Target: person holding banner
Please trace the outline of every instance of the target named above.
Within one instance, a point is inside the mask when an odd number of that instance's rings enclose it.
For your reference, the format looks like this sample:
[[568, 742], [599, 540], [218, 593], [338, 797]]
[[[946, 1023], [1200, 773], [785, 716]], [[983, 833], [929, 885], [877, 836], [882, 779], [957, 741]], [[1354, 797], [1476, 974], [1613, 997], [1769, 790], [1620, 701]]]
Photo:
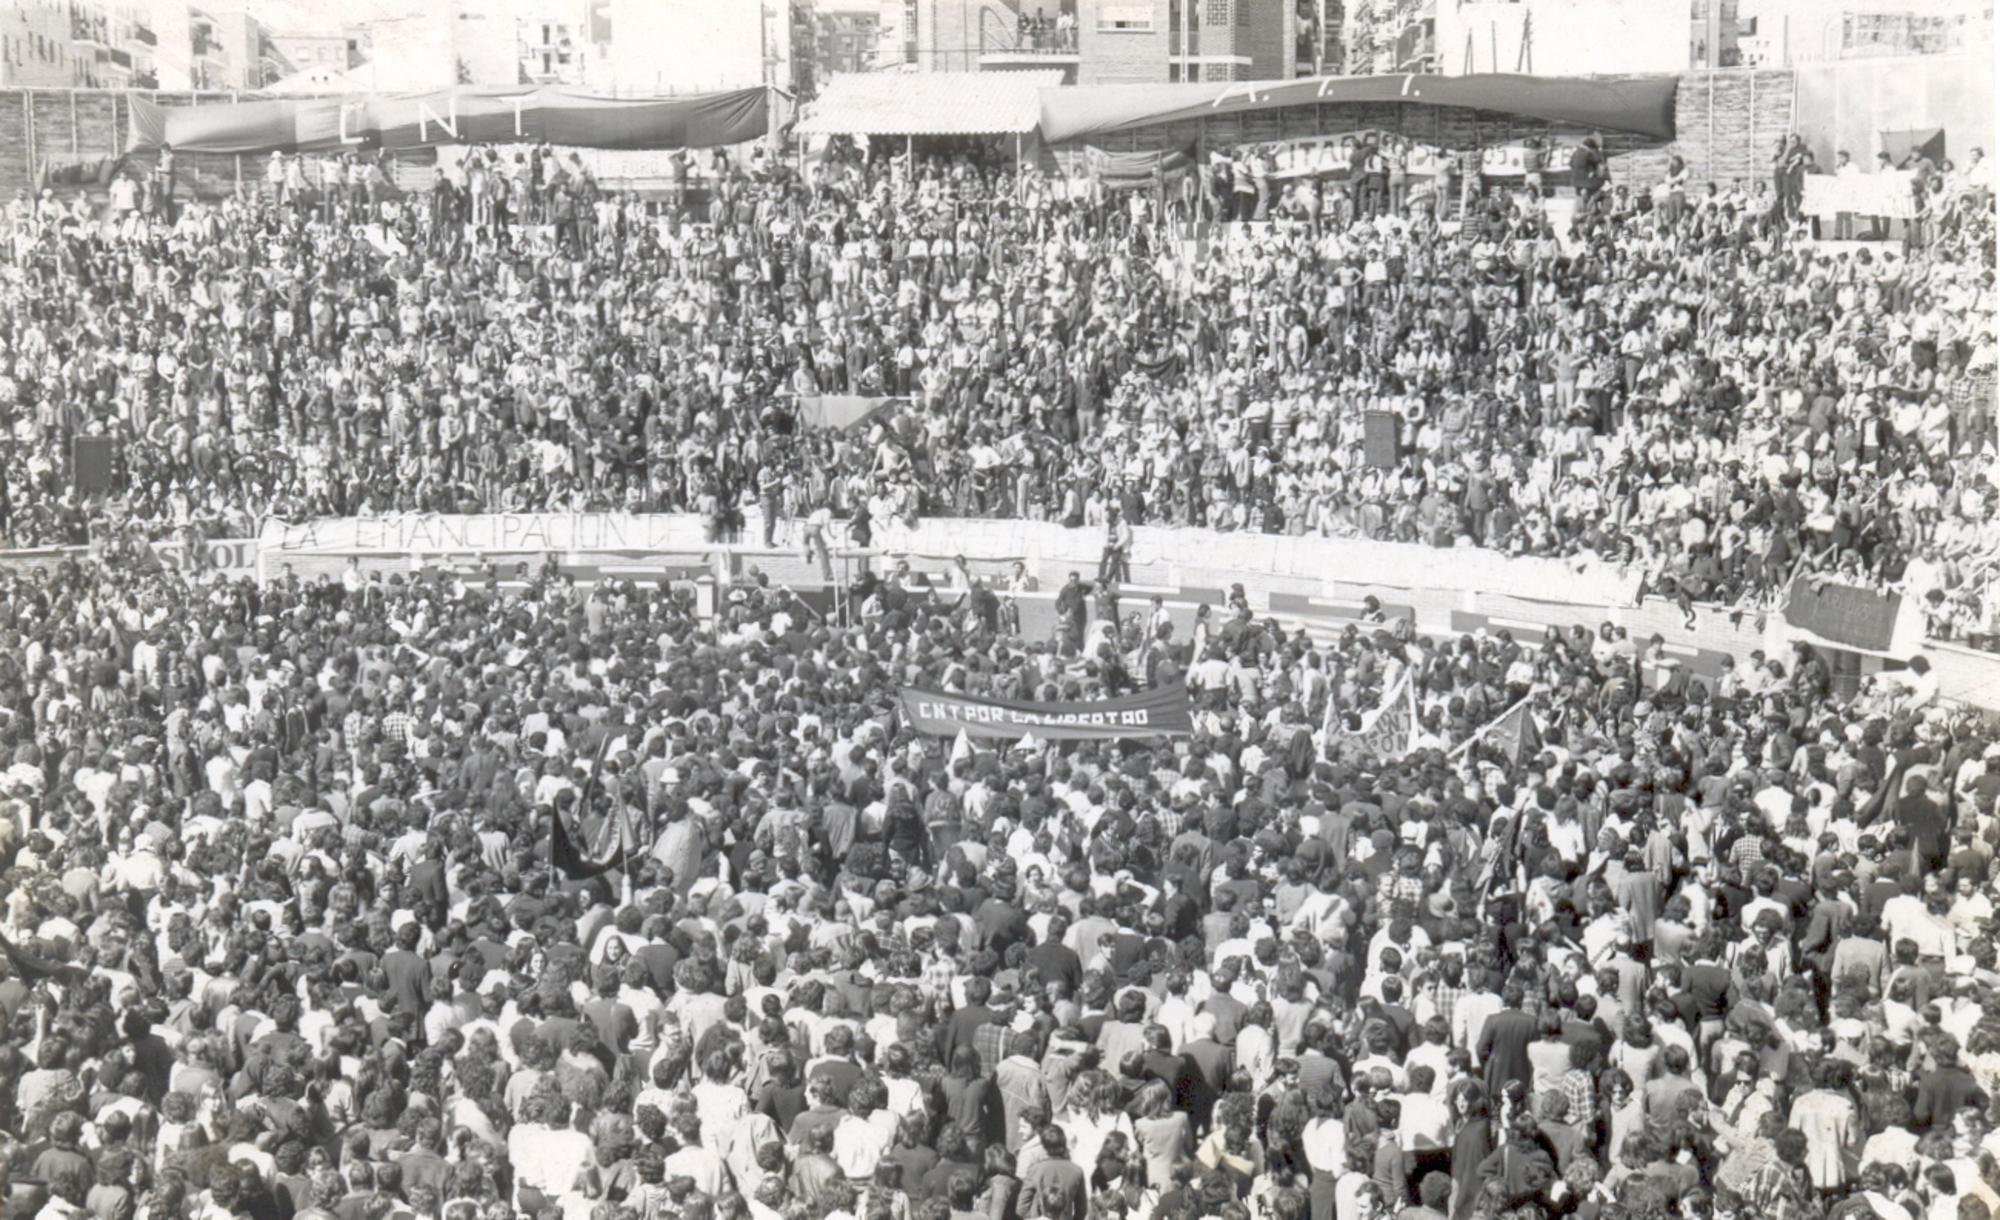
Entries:
[[1589, 210], [1608, 182], [1608, 173], [1604, 161], [1600, 137], [1594, 134], [1586, 137], [1570, 157], [1571, 185], [1578, 199], [1580, 210]]

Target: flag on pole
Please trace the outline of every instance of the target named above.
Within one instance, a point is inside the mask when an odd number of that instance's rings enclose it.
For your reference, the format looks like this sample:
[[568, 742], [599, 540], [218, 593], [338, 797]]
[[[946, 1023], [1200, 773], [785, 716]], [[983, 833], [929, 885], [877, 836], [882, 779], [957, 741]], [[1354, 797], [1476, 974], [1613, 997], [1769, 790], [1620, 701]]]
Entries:
[[1481, 740], [1488, 740], [1509, 763], [1519, 764], [1538, 755], [1544, 746], [1540, 731], [1529, 705], [1529, 697], [1524, 697], [1478, 730], [1452, 751], [1453, 759], [1462, 756]]
[[[560, 810], [551, 807], [551, 862], [557, 871], [570, 880], [583, 880], [601, 875], [623, 866], [629, 849], [628, 838], [622, 826], [618, 830], [620, 848], [617, 853], [599, 861], [589, 860], [584, 854], [564, 824]], [[594, 795], [602, 786], [604, 767], [611, 743], [608, 734], [600, 743], [575, 806], [581, 812], [591, 808]], [[612, 817], [623, 820], [622, 808]]]
[[1359, 729], [1351, 732], [1335, 728], [1331, 738], [1355, 742], [1381, 760], [1388, 761], [1400, 759], [1414, 749], [1418, 731], [1418, 706], [1413, 671], [1407, 668], [1384, 696], [1381, 705], [1364, 715]]
[[551, 861], [558, 872], [567, 880], [578, 881], [600, 876], [621, 866], [624, 860], [623, 852], [601, 861], [594, 861], [585, 857], [565, 826], [560, 812], [551, 808]]
[[1041, 752], [1045, 747], [1045, 743], [1031, 732], [1023, 735], [1015, 745], [1015, 749], [1025, 753]]
[[46, 957], [30, 947], [18, 946], [0, 935], [0, 953], [10, 964], [14, 976], [31, 986], [46, 980], [53, 980], [68, 985], [80, 984], [89, 978], [89, 970], [82, 966]]
[[955, 736], [948, 759], [949, 764], [955, 765], [962, 760], [970, 760], [974, 757], [975, 751], [970, 738], [966, 730], [961, 728]]

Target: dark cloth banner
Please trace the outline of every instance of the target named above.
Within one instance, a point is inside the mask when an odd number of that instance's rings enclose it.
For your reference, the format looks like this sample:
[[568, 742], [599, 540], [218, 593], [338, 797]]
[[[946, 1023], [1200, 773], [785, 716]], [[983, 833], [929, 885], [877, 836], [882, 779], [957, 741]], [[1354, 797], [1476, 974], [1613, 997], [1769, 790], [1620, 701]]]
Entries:
[[119, 163], [119, 157], [112, 156], [71, 160], [48, 160], [40, 165], [37, 175], [38, 187], [58, 189], [97, 188], [108, 186]]
[[43, 956], [32, 948], [16, 945], [0, 935], [0, 953], [9, 963], [14, 976], [30, 986], [52, 979], [67, 985], [79, 985], [87, 981], [90, 973], [85, 967]]
[[1050, 88], [1041, 90], [1041, 138], [1056, 144], [1165, 124], [1229, 118], [1244, 113], [1307, 105], [1379, 105], [1447, 107], [1489, 111], [1669, 140], [1674, 136], [1676, 77], [1579, 79], [1510, 74], [1443, 76], [1398, 74], [1351, 77], [1322, 77], [1272, 82], [1203, 82]]
[[1189, 735], [1193, 731], [1190, 702], [1184, 685], [1149, 690], [1112, 700], [1082, 703], [1046, 703], [993, 699], [910, 688], [900, 691], [904, 716], [910, 725], [927, 734], [952, 738], [962, 731], [970, 737], [1017, 739], [1030, 735], [1042, 739], [1115, 739]]
[[1149, 151], [1114, 152], [1091, 146], [1086, 149], [1086, 164], [1093, 178], [1106, 188], [1112, 190], [1149, 189], [1169, 178], [1177, 178], [1195, 168], [1194, 147]]
[[572, 881], [579, 881], [602, 875], [622, 866], [624, 859], [622, 852], [602, 861], [593, 861], [586, 857], [565, 825], [561, 813], [551, 810], [551, 862], [563, 877]]
[[613, 99], [553, 89], [461, 88], [421, 94], [269, 100], [200, 107], [164, 107], [137, 96], [131, 97], [130, 143], [135, 150], [170, 146], [180, 152], [233, 153], [398, 149], [447, 144], [498, 144], [524, 142], [604, 149], [704, 148], [739, 143], [765, 135], [769, 121], [769, 90], [758, 88], [656, 99]]
[[1815, 584], [1810, 578], [1801, 578], [1790, 583], [1781, 613], [1786, 626], [1833, 645], [1875, 653], [1889, 653], [1895, 649], [1897, 624], [1901, 608], [1901, 595], [1838, 583]]

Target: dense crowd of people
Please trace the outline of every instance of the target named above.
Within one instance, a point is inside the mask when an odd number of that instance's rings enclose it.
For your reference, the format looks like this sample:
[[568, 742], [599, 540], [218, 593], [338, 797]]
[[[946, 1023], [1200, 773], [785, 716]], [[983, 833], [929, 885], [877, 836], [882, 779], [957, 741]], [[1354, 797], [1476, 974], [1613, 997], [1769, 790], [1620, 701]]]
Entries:
[[[1973, 182], [1904, 258], [1801, 241], [1785, 204], [1669, 177], [1658, 197], [1589, 176], [1571, 222], [1537, 192], [1463, 180], [1439, 197], [1210, 166], [1170, 204], [1200, 213], [1229, 195], [1268, 223], [1175, 230], [1144, 196], [1089, 197], [1044, 174], [831, 156], [792, 170], [759, 161], [651, 204], [599, 189], [572, 159], [513, 149], [473, 156], [424, 196], [396, 191], [365, 158], [272, 162], [263, 190], [209, 205], [130, 179], [101, 217], [49, 197], [7, 215], [0, 534], [93, 549], [0, 569], [0, 1220], [1991, 1220], [2000, 1209], [1999, 728], [1946, 702], [1924, 658], [1847, 686], [1812, 647], [1733, 660], [1704, 680], [1618, 627], [1435, 638], [1380, 620], [1319, 640], [1257, 616], [1239, 589], [1186, 627], [1077, 574], [1057, 593], [1054, 639], [1023, 635], [981, 571], [940, 594], [905, 571], [864, 576], [837, 617], [751, 571], [711, 608], [684, 588], [438, 570], [241, 579], [162, 568], [146, 538], [250, 533], [258, 521], [420, 510], [619, 507], [702, 512], [720, 535], [753, 502], [810, 536], [947, 512], [1111, 526], [1105, 567], [1123, 572], [1137, 524], [1347, 535], [1628, 562], [1685, 605], [1756, 602], [1803, 569], [1918, 596], [1944, 632], [1994, 621], [1993, 196]], [[1059, 705], [1186, 689], [1190, 733], [1053, 740], [925, 736], [898, 709], [905, 689]], [[108, 495], [72, 491], [69, 441], [115, 437], [123, 465]], [[806, 427], [805, 398], [893, 396], [854, 434]], [[1373, 413], [1400, 421], [1393, 464], [1364, 460]]]
[[[2000, 744], [1989, 721], [1941, 706], [1921, 662], [1842, 698], [1810, 648], [1688, 684], [1609, 624], [1526, 648], [1503, 633], [1436, 642], [1389, 625], [1318, 646], [1236, 605], [1186, 635], [1104, 599], [1058, 648], [997, 630], [991, 606], [881, 581], [852, 626], [829, 626], [790, 592], [748, 584], [704, 622], [685, 593], [539, 577], [518, 593], [443, 574], [200, 583], [116, 553], [0, 578], [0, 932], [0, 1176], [8, 1220], [708, 1220], [1209, 1220], [1707, 1220], [1711, 1217], [1982, 1220], [2000, 1203], [2000, 1013], [1992, 921]], [[920, 738], [894, 710], [910, 684], [970, 695], [1070, 701], [1186, 684], [1195, 732], [1183, 738], [1026, 744]], [[1524, 698], [1534, 733], [1479, 730]], [[1382, 730], [1413, 683], [1417, 713], [1407, 732]]]
[[[1948, 636], [1995, 625], [2000, 492], [1994, 479], [1993, 194], [1983, 176], [1953, 173], [1949, 209], [1908, 257], [1810, 244], [1771, 191], [1694, 185], [1678, 161], [1655, 193], [1611, 182], [1591, 147], [1570, 162], [1586, 204], [1561, 221], [1540, 189], [1482, 180], [1476, 164], [1425, 194], [1398, 180], [1392, 143], [1365, 147], [1353, 178], [1273, 178], [1255, 154], [1167, 193], [1170, 216], [1258, 215], [1272, 224], [1200, 228], [1164, 223], [1149, 191], [1102, 198], [1048, 173], [830, 154], [799, 170], [759, 157], [663, 204], [600, 189], [572, 156], [505, 149], [467, 158], [429, 195], [401, 195], [363, 158], [274, 160], [262, 188], [219, 203], [180, 202], [164, 189], [116, 194], [108, 217], [50, 199], [10, 210], [1, 406], [10, 435], [0, 533], [18, 544], [84, 540], [94, 524], [244, 537], [263, 519], [410, 511], [612, 508], [702, 512], [721, 533], [753, 502], [788, 520], [895, 521], [945, 513], [1096, 523], [1114, 503], [1128, 523], [1379, 537], [1547, 556], [1593, 552], [1645, 567], [1661, 590], [1695, 603], [1763, 600], [1800, 568], [1906, 591]], [[67, 464], [74, 437], [115, 437], [123, 461], [112, 499], [75, 493]], [[853, 433], [801, 427], [801, 402], [823, 394], [896, 398]], [[1364, 432], [1374, 412], [1398, 421], [1393, 461], [1369, 462]]]

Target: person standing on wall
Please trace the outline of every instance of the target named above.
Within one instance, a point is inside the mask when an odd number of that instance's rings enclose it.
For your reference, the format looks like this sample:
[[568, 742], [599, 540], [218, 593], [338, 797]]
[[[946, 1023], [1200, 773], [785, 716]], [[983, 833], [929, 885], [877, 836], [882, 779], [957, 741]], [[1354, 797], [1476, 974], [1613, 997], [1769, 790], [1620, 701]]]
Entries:
[[776, 549], [776, 533], [781, 522], [782, 510], [781, 500], [786, 476], [783, 467], [775, 463], [766, 463], [760, 468], [757, 478], [759, 507], [762, 519], [763, 543], [767, 549]]
[[1106, 540], [1099, 568], [1099, 580], [1129, 581], [1129, 559], [1133, 536], [1130, 522], [1116, 504], [1107, 508]]
[[1462, 194], [1460, 210], [1461, 222], [1470, 217], [1474, 205], [1482, 196], [1484, 187], [1483, 178], [1483, 149], [1475, 145], [1461, 150], [1458, 155]]
[[173, 198], [175, 186], [176, 156], [171, 144], [162, 144], [156, 168], [159, 185], [159, 190], [156, 202], [162, 220], [170, 224], [173, 220]]
[[1595, 134], [1586, 138], [1572, 156], [1570, 163], [1572, 185], [1579, 200], [1579, 210], [1587, 209], [1602, 190], [1606, 179], [1601, 142]]

